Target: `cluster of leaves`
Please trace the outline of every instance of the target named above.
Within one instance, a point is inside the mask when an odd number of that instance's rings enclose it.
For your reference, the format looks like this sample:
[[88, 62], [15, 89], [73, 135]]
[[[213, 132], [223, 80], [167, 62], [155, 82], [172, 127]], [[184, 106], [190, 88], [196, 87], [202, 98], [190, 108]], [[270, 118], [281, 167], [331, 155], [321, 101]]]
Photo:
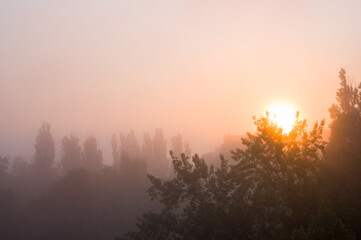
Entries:
[[322, 202], [320, 209], [317, 211], [317, 215], [314, 217], [309, 225], [305, 230], [302, 228], [294, 230], [291, 236], [291, 240], [318, 240], [322, 239], [333, 240], [355, 240], [356, 238], [355, 234], [351, 231], [345, 227], [345, 226], [332, 209], [330, 201], [326, 200], [326, 201]]
[[[209, 166], [196, 155], [190, 160], [183, 155], [180, 160], [172, 154], [175, 177], [164, 182], [153, 176], [148, 176], [152, 184], [148, 192], [151, 198], [163, 204], [163, 210], [159, 212], [150, 212], [143, 215], [138, 222], [138, 231], [128, 232], [122, 239], [134, 240], [147, 239], [243, 239], [291, 239], [296, 240], [335, 239], [352, 240], [361, 235], [361, 86], [355, 87], [347, 81], [345, 69], [340, 69], [340, 87], [336, 94], [337, 103], [329, 109], [332, 121], [330, 125], [331, 134], [328, 145], [322, 138], [322, 133], [325, 122], [316, 123], [309, 132], [306, 127], [306, 121], [300, 121], [297, 114], [293, 128], [288, 134], [284, 134], [283, 129], [271, 121], [268, 115], [253, 119], [258, 131], [253, 134], [249, 133], [242, 139], [244, 148], [232, 151], [232, 160], [221, 158], [219, 167]], [[353, 229], [355, 233], [347, 229]]]
[[125, 167], [120, 168], [116, 165], [110, 166], [103, 165], [102, 153], [97, 144], [96, 138], [92, 136], [87, 137], [82, 148], [78, 138], [74, 136], [64, 137], [62, 142], [60, 167], [55, 165], [55, 146], [49, 123], [43, 123], [36, 138], [34, 158], [29, 162], [20, 156], [13, 158], [0, 156], [0, 239], [110, 239], [132, 227], [137, 215], [154, 206], [146, 197], [146, 190], [149, 186], [146, 176], [147, 171], [145, 162], [127, 157], [118, 158], [120, 162], [126, 162]]
[[357, 236], [361, 237], [361, 144], [361, 84], [357, 87], [353, 86], [347, 79], [345, 70], [341, 69], [339, 73], [340, 83], [340, 87], [336, 94], [337, 104], [335, 104], [329, 109], [332, 120], [330, 125], [331, 133], [327, 149], [328, 164], [325, 170], [325, 180], [327, 193], [333, 204], [338, 215], [342, 218], [346, 225], [355, 230]]
[[139, 231], [127, 233], [123, 239], [287, 239], [294, 228], [308, 223], [313, 212], [317, 209], [320, 192], [317, 175], [325, 147], [321, 137], [324, 121], [315, 124], [311, 131], [307, 131], [305, 121], [296, 120], [292, 131], [288, 134], [284, 134], [282, 129], [272, 122], [268, 115], [254, 120], [258, 131], [254, 134], [248, 133], [246, 137], [242, 139], [245, 149], [238, 149], [232, 152], [232, 162], [221, 157], [221, 167], [208, 166], [204, 160], [195, 155], [191, 161], [183, 155], [180, 160], [171, 153], [175, 175], [173, 179], [163, 181], [153, 176], [149, 176], [152, 186], [148, 192], [151, 198], [159, 200], [165, 206], [160, 213], [148, 212], [138, 222]]

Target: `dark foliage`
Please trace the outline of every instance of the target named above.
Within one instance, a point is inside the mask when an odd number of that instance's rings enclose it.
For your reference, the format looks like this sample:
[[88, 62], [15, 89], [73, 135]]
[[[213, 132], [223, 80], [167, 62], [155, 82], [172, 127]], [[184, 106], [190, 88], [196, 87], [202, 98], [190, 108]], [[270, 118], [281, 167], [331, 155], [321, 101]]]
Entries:
[[331, 133], [329, 144], [322, 140], [324, 120], [308, 129], [306, 121], [295, 116], [294, 128], [288, 133], [271, 121], [268, 115], [253, 119], [258, 131], [245, 135], [242, 140], [243, 146], [232, 151], [230, 159], [220, 156], [219, 163], [209, 165], [196, 154], [191, 159], [189, 143], [184, 141], [180, 135], [172, 139], [172, 147], [176, 151], [171, 153], [173, 173], [168, 172], [168, 160], [166, 156], [167, 143], [161, 129], [157, 129], [153, 136], [144, 133], [143, 145], [138, 144], [133, 130], [126, 135], [113, 136], [111, 142], [113, 165], [104, 166], [102, 152], [98, 147], [96, 137], [89, 136], [81, 146], [79, 139], [73, 136], [63, 138], [60, 163], [61, 169], [56, 168], [54, 140], [48, 122], [42, 125], [36, 138], [34, 155], [30, 162], [19, 155], [13, 158], [0, 156], [0, 239], [112, 239], [116, 236], [123, 240], [197, 240], [207, 239], [281, 240], [285, 239], [300, 240], [355, 240], [361, 237], [361, 91], [347, 82], [346, 73], [342, 68], [339, 75], [341, 85], [336, 94], [337, 103], [330, 108], [332, 121], [330, 125]]
[[149, 175], [152, 186], [148, 192], [152, 200], [157, 199], [164, 206], [161, 212], [152, 212], [144, 214], [138, 221], [139, 232], [129, 232], [124, 239], [288, 239], [293, 229], [298, 226], [308, 223], [312, 214], [317, 208], [320, 191], [317, 176], [325, 145], [321, 137], [324, 122], [315, 125], [311, 131], [306, 131], [306, 122], [297, 120], [292, 131], [288, 134], [283, 134], [282, 129], [276, 126], [267, 116], [254, 120], [258, 130], [256, 134], [249, 134], [243, 140], [244, 150], [238, 149], [232, 153], [233, 157], [232, 165], [222, 157], [220, 167], [209, 166], [196, 155], [192, 158], [192, 162], [184, 155], [179, 159], [171, 153], [175, 175], [173, 179], [163, 181], [153, 176]]
[[334, 204], [337, 215], [341, 217], [345, 224], [353, 229], [356, 233], [358, 237], [361, 237], [361, 149], [361, 84], [358, 88], [353, 86], [347, 81], [345, 69], [341, 69], [339, 73], [340, 81], [340, 87], [336, 93], [337, 104], [335, 104], [329, 109], [332, 120], [330, 126], [331, 134], [327, 150], [328, 156], [328, 163], [324, 173], [325, 182], [327, 185], [328, 196]]
[[332, 209], [329, 201], [324, 201], [321, 206], [316, 215], [306, 229], [306, 230], [302, 229], [302, 228], [294, 230], [292, 234], [292, 240], [354, 240], [356, 239], [355, 235], [352, 231], [348, 230]]

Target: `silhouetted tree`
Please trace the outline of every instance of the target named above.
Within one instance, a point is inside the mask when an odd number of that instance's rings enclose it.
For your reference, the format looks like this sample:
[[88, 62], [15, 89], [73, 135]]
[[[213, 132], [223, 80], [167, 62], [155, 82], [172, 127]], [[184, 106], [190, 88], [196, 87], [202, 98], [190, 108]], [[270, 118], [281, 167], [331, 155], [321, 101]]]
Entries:
[[0, 156], [0, 189], [1, 189], [7, 186], [8, 184], [9, 172], [8, 174], [9, 166], [9, 158], [8, 156], [4, 157]]
[[14, 193], [9, 189], [5, 190], [0, 188], [0, 223], [1, 221], [0, 228], [0, 239], [14, 239], [16, 236], [16, 217], [15, 198]]
[[341, 69], [339, 73], [340, 82], [340, 86], [336, 94], [337, 104], [333, 104], [329, 110], [332, 121], [330, 125], [331, 133], [329, 143], [327, 147], [328, 164], [325, 168], [325, 181], [327, 185], [328, 194], [335, 207], [336, 212], [347, 226], [355, 230], [358, 237], [361, 237], [361, 145], [361, 92], [360, 90], [361, 84], [358, 88], [351, 85], [347, 80], [345, 70]]
[[89, 136], [85, 141], [83, 147], [82, 160], [82, 164], [84, 168], [91, 172], [100, 172], [103, 166], [103, 162], [102, 151], [98, 149], [97, 145], [97, 141], [95, 137], [93, 136]]
[[191, 155], [191, 150], [190, 146], [189, 141], [185, 141], [184, 146], [184, 152], [187, 157], [190, 157]]
[[167, 142], [163, 134], [163, 130], [159, 128], [154, 130], [155, 131], [153, 139], [153, 152], [154, 160], [152, 163], [148, 164], [148, 172], [156, 176], [163, 178], [167, 176], [169, 172], [169, 162], [167, 158]]
[[171, 148], [173, 152], [173, 154], [179, 158], [184, 151], [183, 144], [183, 140], [182, 135], [179, 134], [175, 136], [172, 139], [171, 144]]
[[113, 166], [120, 167], [120, 152], [117, 139], [116, 135], [114, 134], [111, 139], [112, 152], [113, 162]]
[[27, 204], [30, 199], [33, 195], [33, 191], [32, 187], [33, 181], [31, 171], [31, 166], [30, 164], [24, 157], [20, 156], [15, 156], [12, 161], [10, 172], [12, 176], [12, 182], [13, 190], [16, 196], [18, 205], [22, 205]]
[[62, 141], [61, 164], [62, 164], [63, 172], [65, 173], [71, 170], [78, 169], [81, 165], [81, 148], [79, 144], [79, 139], [73, 136], [68, 136], [70, 137], [64, 137]]
[[120, 135], [120, 151], [122, 152], [126, 152], [128, 153], [130, 158], [133, 159], [141, 157], [141, 152], [140, 147], [137, 140], [135, 136], [134, 130], [132, 130], [128, 133], [129, 134], [125, 136], [121, 134]]
[[187, 157], [191, 157], [191, 151], [189, 143], [189, 141], [183, 141], [183, 139], [182, 135], [178, 134], [172, 138], [171, 144], [171, 148], [172, 150], [174, 155], [180, 157], [183, 152]]
[[146, 176], [147, 172], [147, 167], [145, 162], [144, 159], [140, 159], [138, 158], [132, 159], [130, 158], [128, 153], [124, 151], [121, 158], [122, 159], [121, 164], [120, 172], [123, 177], [123, 180], [127, 181], [129, 183], [134, 185], [130, 187], [135, 187], [134, 183], [135, 184], [145, 185]]
[[55, 147], [54, 140], [51, 133], [51, 128], [49, 123], [43, 123], [40, 129], [36, 138], [35, 148], [35, 152], [32, 165], [33, 171], [33, 185], [34, 195], [44, 192], [51, 184], [55, 179], [56, 175], [53, 166], [55, 155]]
[[325, 143], [322, 139], [323, 121], [318, 125], [317, 121], [311, 131], [307, 131], [306, 120], [300, 121], [297, 114], [297, 118], [292, 129], [288, 134], [284, 134], [282, 129], [270, 120], [269, 116], [256, 119], [257, 133], [253, 134], [247, 133], [246, 137], [241, 140], [246, 149], [238, 149], [232, 153], [232, 158], [238, 163], [234, 166], [239, 169], [238, 178], [242, 180], [247, 187], [241, 196], [251, 203], [248, 209], [252, 211], [252, 218], [251, 218], [255, 239], [279, 239], [288, 238], [289, 234], [289, 230], [308, 222], [312, 212], [317, 208], [321, 192], [318, 182], [318, 174], [325, 147]]
[[150, 212], [143, 215], [138, 222], [139, 231], [127, 233], [123, 239], [288, 239], [293, 229], [308, 223], [313, 212], [317, 209], [320, 190], [317, 183], [318, 165], [323, 155], [324, 143], [321, 136], [324, 122], [316, 123], [311, 131], [306, 131], [306, 121], [296, 120], [293, 130], [288, 134], [284, 134], [281, 128], [277, 127], [267, 116], [254, 120], [257, 127], [256, 134], [248, 134], [243, 140], [246, 149], [238, 149], [232, 153], [234, 162], [231, 166], [222, 156], [220, 167], [208, 166], [204, 160], [195, 155], [190, 162], [183, 153], [180, 160], [172, 152], [173, 166], [176, 176], [172, 179], [165, 181], [150, 175], [152, 186], [148, 192], [152, 199], [158, 199], [164, 206], [161, 212]]
[[28, 161], [23, 157], [19, 155], [13, 158], [10, 171], [13, 176], [16, 177], [22, 177], [26, 176], [30, 174], [30, 165]]
[[[91, 171], [80, 168], [69, 172], [61, 178], [54, 184], [50, 187], [48, 192], [42, 196], [39, 201], [35, 202], [36, 215], [33, 220], [39, 223], [33, 227], [34, 238], [43, 239], [100, 239], [98, 228], [101, 221], [101, 216], [99, 216], [99, 209], [96, 208], [100, 192], [97, 186], [96, 179]], [[87, 143], [93, 142], [92, 138], [88, 138]]]
[[337, 104], [333, 104], [329, 110], [332, 121], [330, 125], [331, 134], [328, 146], [329, 159], [335, 164], [341, 163], [343, 165], [347, 161], [351, 161], [360, 154], [361, 146], [361, 106], [360, 102], [361, 98], [361, 92], [359, 91], [360, 85], [359, 88], [353, 86], [347, 82], [345, 69], [341, 69], [339, 73], [340, 83], [340, 88], [338, 89], [336, 94]]
[[0, 175], [2, 175], [6, 173], [7, 173], [7, 172], [9, 168], [9, 157], [7, 156], [4, 157], [0, 156]]
[[128, 153], [124, 151], [123, 150], [121, 157], [121, 172], [123, 176], [128, 176], [131, 172], [131, 167], [132, 167], [131, 165], [132, 159], [130, 158]]
[[142, 158], [145, 159], [146, 162], [148, 162], [148, 164], [153, 164], [154, 159], [153, 148], [153, 144], [152, 139], [149, 133], [145, 133], [143, 137], [142, 154]]
[[355, 240], [356, 238], [355, 234], [352, 231], [348, 230], [332, 209], [329, 201], [324, 201], [321, 206], [317, 213], [317, 215], [313, 218], [311, 222], [305, 230], [301, 228], [293, 231], [291, 238], [293, 240], [319, 240], [323, 239], [328, 240]]
[[[9, 189], [11, 189], [10, 184], [10, 176], [8, 172], [9, 166], [9, 158], [8, 156], [4, 157], [0, 156], [0, 222], [4, 222], [5, 226], [6, 221], [8, 221], [7, 217], [12, 217], [11, 214], [12, 212], [7, 211], [7, 208], [12, 208], [14, 197], [13, 192]], [[0, 226], [0, 230], [5, 231], [9, 230], [8, 229], [4, 229]], [[2, 234], [0, 232], [0, 238]]]
[[51, 134], [51, 128], [49, 123], [43, 123], [40, 129], [36, 138], [35, 148], [34, 163], [35, 170], [39, 172], [49, 172], [53, 164], [55, 156], [55, 149], [54, 140]]

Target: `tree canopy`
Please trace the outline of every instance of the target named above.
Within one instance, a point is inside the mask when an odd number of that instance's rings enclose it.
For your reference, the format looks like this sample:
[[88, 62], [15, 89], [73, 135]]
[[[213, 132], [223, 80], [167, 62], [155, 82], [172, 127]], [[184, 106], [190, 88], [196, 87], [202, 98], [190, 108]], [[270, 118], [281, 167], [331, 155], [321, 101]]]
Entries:
[[242, 140], [246, 148], [232, 151], [232, 160], [220, 158], [221, 163], [220, 167], [209, 166], [198, 155], [194, 155], [191, 160], [184, 155], [179, 158], [171, 152], [173, 168], [175, 173], [175, 178], [163, 181], [153, 176], [148, 176], [152, 184], [148, 192], [151, 198], [157, 200], [164, 206], [160, 212], [150, 212], [143, 215], [138, 222], [139, 230], [125, 235], [124, 239], [288, 239], [293, 229], [310, 221], [310, 212], [317, 210], [319, 193], [317, 173], [324, 153], [325, 143], [321, 138], [324, 122], [316, 123], [309, 132], [306, 128], [306, 121], [296, 118], [293, 129], [287, 134], [266, 115], [259, 118], [254, 118], [257, 130], [255, 134], [248, 133]]

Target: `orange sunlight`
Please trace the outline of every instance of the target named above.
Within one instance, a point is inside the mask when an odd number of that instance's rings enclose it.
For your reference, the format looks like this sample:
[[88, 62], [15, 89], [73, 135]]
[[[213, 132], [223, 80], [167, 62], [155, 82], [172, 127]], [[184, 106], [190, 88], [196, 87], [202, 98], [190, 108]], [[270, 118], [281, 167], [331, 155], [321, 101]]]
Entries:
[[280, 127], [283, 129], [283, 133], [288, 134], [291, 130], [295, 121], [297, 111], [292, 105], [282, 102], [274, 104], [270, 107], [269, 106], [268, 113], [269, 111], [271, 121], [275, 123]]

